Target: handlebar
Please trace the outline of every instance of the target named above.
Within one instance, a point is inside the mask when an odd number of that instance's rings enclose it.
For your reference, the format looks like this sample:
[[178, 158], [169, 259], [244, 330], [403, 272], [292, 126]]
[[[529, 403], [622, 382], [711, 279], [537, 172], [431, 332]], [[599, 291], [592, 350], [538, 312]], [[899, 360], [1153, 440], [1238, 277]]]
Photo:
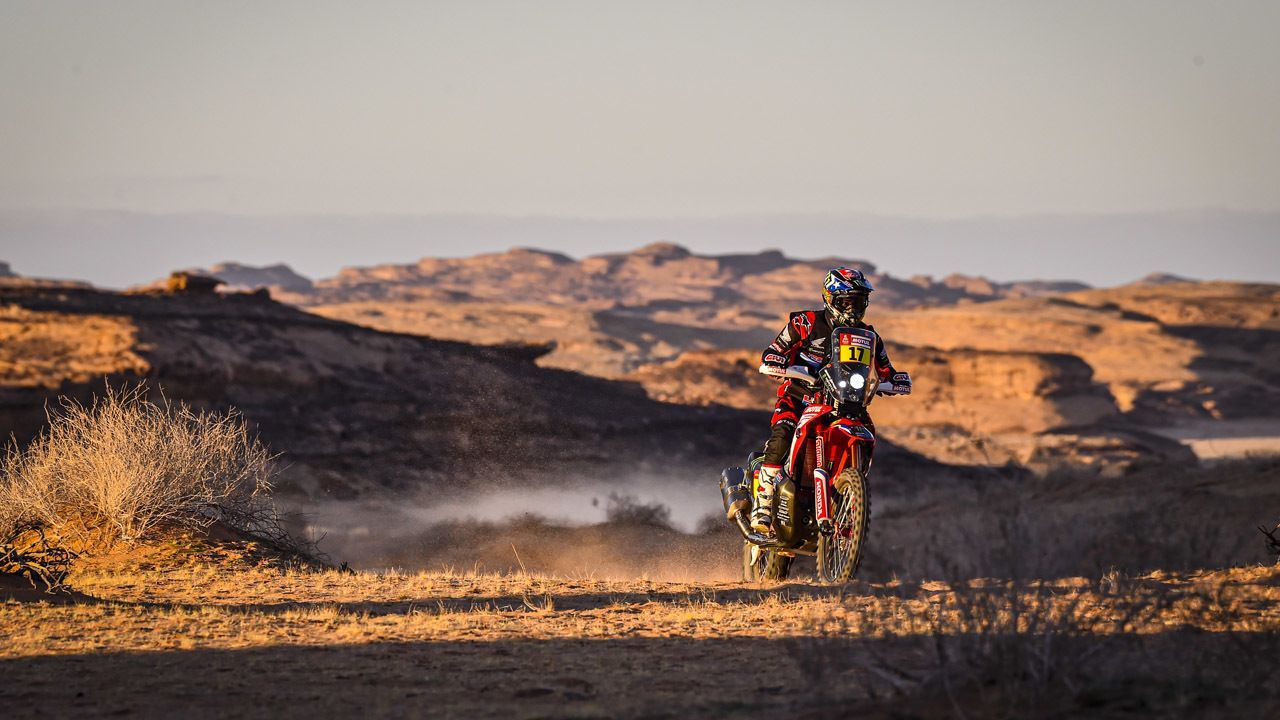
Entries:
[[[772, 365], [762, 364], [758, 369], [759, 373], [781, 380], [796, 380], [812, 386], [816, 385], [818, 381], [806, 366], [794, 365], [783, 368]], [[900, 395], [909, 394], [909, 390], [895, 386], [891, 381], [885, 380], [879, 382], [876, 392], [877, 395]]]

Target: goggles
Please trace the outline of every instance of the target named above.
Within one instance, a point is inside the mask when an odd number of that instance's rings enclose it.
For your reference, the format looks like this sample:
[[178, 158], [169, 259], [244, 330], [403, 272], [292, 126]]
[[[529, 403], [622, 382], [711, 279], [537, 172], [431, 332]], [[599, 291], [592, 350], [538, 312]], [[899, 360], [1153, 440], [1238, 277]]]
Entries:
[[830, 302], [831, 306], [839, 312], [844, 313], [860, 314], [865, 311], [869, 303], [869, 295], [862, 293], [844, 293], [846, 294], [833, 295]]

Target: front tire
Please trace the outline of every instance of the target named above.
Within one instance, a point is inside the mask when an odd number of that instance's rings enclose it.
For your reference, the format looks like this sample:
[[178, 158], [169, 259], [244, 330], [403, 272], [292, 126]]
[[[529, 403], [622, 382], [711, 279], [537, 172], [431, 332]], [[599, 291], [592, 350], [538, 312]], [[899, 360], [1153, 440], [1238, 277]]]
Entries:
[[743, 541], [743, 582], [777, 581], [783, 581], [788, 578], [794, 558], [772, 550], [762, 549], [752, 543]]
[[870, 500], [864, 476], [855, 468], [850, 467], [843, 470], [833, 483], [832, 497], [834, 533], [820, 535], [818, 542], [817, 563], [819, 579], [829, 583], [844, 583], [852, 579], [856, 573], [862, 558], [870, 522]]

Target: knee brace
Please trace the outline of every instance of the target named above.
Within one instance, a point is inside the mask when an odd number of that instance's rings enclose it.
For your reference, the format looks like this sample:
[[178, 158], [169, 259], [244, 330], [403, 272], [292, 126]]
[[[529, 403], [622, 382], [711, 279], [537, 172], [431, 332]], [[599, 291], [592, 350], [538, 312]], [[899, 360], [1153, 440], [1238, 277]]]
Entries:
[[791, 442], [795, 427], [795, 423], [789, 420], [783, 420], [773, 425], [770, 436], [765, 445], [763, 463], [777, 465], [782, 465]]

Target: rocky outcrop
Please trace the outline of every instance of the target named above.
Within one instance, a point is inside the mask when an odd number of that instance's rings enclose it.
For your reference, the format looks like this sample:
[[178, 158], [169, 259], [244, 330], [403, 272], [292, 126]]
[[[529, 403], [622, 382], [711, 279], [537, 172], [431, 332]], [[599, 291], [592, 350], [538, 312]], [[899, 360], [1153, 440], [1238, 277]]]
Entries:
[[[916, 390], [909, 398], [879, 398], [874, 405], [876, 417], [896, 426], [959, 426], [973, 433], [1038, 433], [1119, 419], [1120, 413], [1105, 387], [1093, 382], [1091, 368], [1076, 356], [1064, 355], [899, 347], [894, 349], [894, 363], [911, 370]], [[691, 404], [718, 403], [746, 409], [771, 408], [778, 383], [758, 373], [759, 352], [745, 349], [690, 352], [670, 362], [648, 366], [627, 377], [641, 384], [651, 396], [664, 401]]]
[[969, 282], [920, 278], [906, 281], [881, 273], [870, 262], [836, 258], [800, 260], [774, 250], [752, 254], [700, 255], [673, 243], [655, 243], [630, 252], [598, 255], [576, 260], [561, 254], [525, 248], [464, 258], [425, 258], [414, 264], [345, 269], [336, 277], [318, 281], [312, 291], [274, 295], [325, 316], [378, 328], [490, 344], [521, 342], [554, 343], [557, 348], [540, 363], [614, 378], [650, 363], [670, 361], [684, 351], [766, 344], [791, 310], [820, 306], [820, 279], [831, 266], [850, 265], [870, 274], [876, 286], [875, 307], [912, 307], [994, 300], [1005, 295], [1032, 292], [1017, 284], [1003, 285], [976, 278]]
[[[895, 363], [912, 371], [915, 388], [911, 397], [878, 398], [871, 409], [880, 433], [886, 438], [914, 452], [944, 463], [960, 465], [1000, 465], [1012, 463], [1043, 472], [1069, 466], [1091, 466], [1113, 474], [1142, 462], [1192, 459], [1189, 452], [1177, 443], [1149, 435], [1123, 417], [1106, 387], [1093, 381], [1091, 368], [1076, 355], [998, 352], [967, 349], [947, 351], [930, 348], [897, 347], [893, 353]], [[774, 402], [777, 383], [757, 373], [760, 352], [746, 349], [692, 352], [666, 363], [648, 366], [629, 376], [653, 397], [669, 402], [700, 404], [720, 403], [742, 408], [769, 408]]]
[[1225, 283], [1162, 286], [1157, 289], [1132, 287], [1088, 291], [1059, 296], [897, 312], [881, 316], [876, 327], [896, 341], [953, 350], [972, 348], [986, 351], [1073, 354], [1085, 361], [1131, 419], [1154, 426], [1199, 418], [1237, 418], [1266, 415], [1280, 402], [1280, 378], [1273, 370], [1280, 358], [1280, 286]]
[[1063, 298], [1093, 308], [1122, 311], [1131, 318], [1153, 320], [1167, 326], [1192, 326], [1246, 328], [1280, 330], [1280, 285], [1265, 283], [1201, 282], [1175, 279], [1157, 284], [1140, 284], [1071, 293]]
[[208, 408], [240, 408], [274, 450], [285, 453], [284, 490], [311, 496], [349, 497], [376, 490], [427, 491], [479, 481], [495, 484], [556, 482], [568, 477], [611, 477], [614, 472], [683, 472], [708, 478], [757, 440], [765, 415], [724, 409], [682, 407], [652, 401], [637, 386], [534, 366], [529, 348], [484, 348], [409, 335], [385, 333], [320, 317], [250, 294], [197, 296], [127, 295], [85, 290], [0, 289], [0, 307], [6, 308], [0, 345], [0, 414], [20, 440], [31, 437], [43, 423], [43, 408], [61, 395], [85, 400], [103, 381], [118, 384], [146, 380], [169, 398]]

